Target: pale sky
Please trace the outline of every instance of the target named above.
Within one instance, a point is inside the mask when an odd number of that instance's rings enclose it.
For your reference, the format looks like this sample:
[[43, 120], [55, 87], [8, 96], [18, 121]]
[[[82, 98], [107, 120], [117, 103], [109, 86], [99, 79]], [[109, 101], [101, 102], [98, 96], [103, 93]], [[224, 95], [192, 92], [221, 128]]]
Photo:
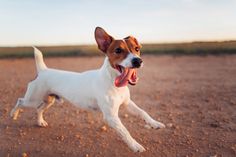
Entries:
[[236, 0], [95, 0], [91, 1], [87, 0], [0, 0], [0, 46], [46, 45], [52, 45], [95, 44], [94, 35], [94, 30], [97, 25], [102, 27], [116, 38], [122, 38], [133, 34], [141, 43], [156, 42], [175, 42], [207, 40], [231, 40], [236, 39]]

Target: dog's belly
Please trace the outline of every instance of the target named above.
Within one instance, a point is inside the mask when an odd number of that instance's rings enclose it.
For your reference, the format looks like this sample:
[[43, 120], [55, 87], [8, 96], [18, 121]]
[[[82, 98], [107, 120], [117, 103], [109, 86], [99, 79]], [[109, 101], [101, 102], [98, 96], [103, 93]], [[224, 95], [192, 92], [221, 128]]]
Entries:
[[99, 110], [99, 106], [97, 105], [97, 101], [94, 99], [90, 98], [88, 99], [79, 100], [72, 102], [71, 100], [70, 102], [77, 107], [80, 108], [88, 110], [96, 110], [94, 111]]
[[62, 90], [58, 91], [55, 91], [55, 93], [56, 93], [62, 97], [66, 100], [70, 102], [73, 105], [79, 108], [85, 109], [88, 110], [98, 110], [99, 108], [98, 104], [97, 103], [96, 99], [90, 96], [88, 96], [88, 94], [82, 92], [78, 92], [78, 94], [76, 95], [71, 94], [73, 95], [68, 94], [68, 92], [65, 92]]
[[75, 106], [83, 109], [94, 110], [98, 110], [99, 108], [99, 107], [95, 98], [88, 93], [91, 93], [92, 91], [89, 92], [89, 90], [83, 90], [78, 88], [75, 90], [74, 91], [76, 94], [70, 92], [66, 90], [60, 89], [62, 90], [55, 90], [55, 93], [59, 95], [68, 101]]
[[97, 110], [98, 108], [97, 102], [94, 96], [94, 81], [97, 77], [96, 70], [92, 71], [88, 71], [83, 73], [77, 73], [58, 70], [53, 69], [49, 69], [49, 70], [43, 73], [42, 76], [46, 83], [47, 84], [48, 92], [55, 94], [67, 100], [74, 105], [81, 108], [86, 109], [90, 109]]

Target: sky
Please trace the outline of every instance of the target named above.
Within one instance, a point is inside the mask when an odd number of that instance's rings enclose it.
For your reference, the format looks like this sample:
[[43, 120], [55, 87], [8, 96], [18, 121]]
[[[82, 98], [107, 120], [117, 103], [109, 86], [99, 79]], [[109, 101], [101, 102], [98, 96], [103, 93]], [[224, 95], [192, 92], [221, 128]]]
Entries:
[[0, 46], [19, 46], [42, 45], [64, 45], [87, 44], [95, 44], [94, 35], [94, 30], [96, 26], [102, 27], [115, 38], [123, 38], [129, 35], [133, 35], [142, 43], [149, 43], [180, 42], [203, 41], [215, 40], [219, 41], [224, 40], [236, 40], [236, 0], [95, 0], [91, 1], [87, 0], [0, 0]]

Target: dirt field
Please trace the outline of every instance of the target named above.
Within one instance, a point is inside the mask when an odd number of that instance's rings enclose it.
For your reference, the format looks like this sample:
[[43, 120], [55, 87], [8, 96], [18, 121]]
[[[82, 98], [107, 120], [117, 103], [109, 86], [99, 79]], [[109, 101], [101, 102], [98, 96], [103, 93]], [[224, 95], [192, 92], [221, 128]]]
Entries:
[[[27, 83], [35, 77], [35, 64], [33, 59], [6, 59], [0, 60], [0, 157], [20, 157], [26, 155], [30, 157], [58, 157], [62, 156], [69, 157], [104, 157], [123, 157], [127, 156], [134, 157], [138, 156], [153, 157], [230, 157], [236, 157], [236, 55], [224, 56], [209, 56], [205, 57], [189, 56], [176, 57], [168, 56], [143, 56], [145, 65], [143, 69], [139, 70], [140, 82], [134, 87], [130, 87], [132, 99], [142, 108], [148, 112], [151, 116], [166, 124], [166, 129], [156, 130], [146, 128], [143, 121], [128, 114], [123, 106], [120, 110], [120, 116], [124, 124], [130, 132], [133, 137], [145, 147], [147, 151], [143, 153], [133, 153], [121, 140], [114, 131], [108, 127], [106, 131], [101, 129], [105, 124], [102, 120], [102, 114], [95, 112], [90, 112], [77, 109], [67, 102], [62, 105], [56, 104], [45, 113], [45, 118], [49, 125], [47, 128], [41, 128], [36, 126], [36, 111], [32, 109], [25, 109], [17, 121], [10, 120], [9, 113], [18, 98], [23, 96], [26, 89]], [[48, 66], [67, 70], [80, 71], [99, 67], [102, 63], [103, 57], [98, 57], [88, 58], [84, 57], [82, 58], [51, 58], [45, 59]]]

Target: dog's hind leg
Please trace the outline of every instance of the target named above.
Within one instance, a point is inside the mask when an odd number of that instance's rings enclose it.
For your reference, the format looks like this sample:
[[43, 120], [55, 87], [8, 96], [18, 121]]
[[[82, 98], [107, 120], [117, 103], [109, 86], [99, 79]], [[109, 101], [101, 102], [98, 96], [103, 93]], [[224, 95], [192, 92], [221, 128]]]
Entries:
[[50, 107], [54, 104], [56, 98], [54, 97], [56, 96], [48, 95], [47, 95], [44, 100], [37, 108], [37, 121], [39, 126], [44, 127], [48, 126], [48, 123], [44, 120], [43, 115], [44, 112]]
[[43, 101], [43, 97], [45, 93], [44, 91], [40, 90], [37, 89], [37, 84], [36, 79], [28, 84], [27, 90], [25, 94], [24, 98], [18, 98], [18, 99], [15, 106], [12, 110], [10, 114], [11, 117], [15, 120], [16, 120], [19, 114], [20, 110], [22, 110], [23, 107], [33, 107], [33, 108], [37, 107], [38, 104]]
[[21, 105], [23, 104], [24, 99], [22, 98], [18, 98], [17, 102], [15, 106], [11, 111], [10, 116], [15, 120], [17, 120], [17, 118], [19, 114]]

